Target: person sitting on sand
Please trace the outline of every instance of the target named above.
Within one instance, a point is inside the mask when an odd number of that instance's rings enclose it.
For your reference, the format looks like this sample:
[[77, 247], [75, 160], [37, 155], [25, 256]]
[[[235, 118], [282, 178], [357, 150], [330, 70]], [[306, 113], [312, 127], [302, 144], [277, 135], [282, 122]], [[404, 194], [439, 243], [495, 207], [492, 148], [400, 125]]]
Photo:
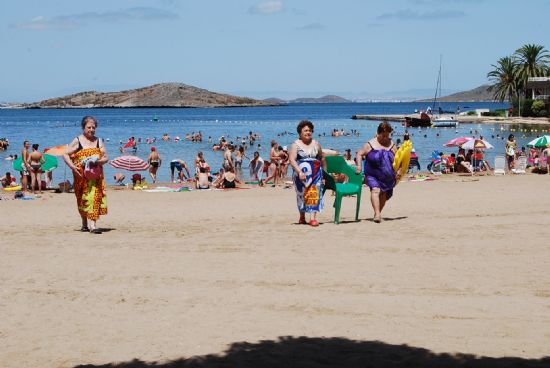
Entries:
[[197, 176], [196, 185], [196, 189], [209, 189], [210, 187], [209, 175], [207, 173], [205, 168], [201, 167], [200, 166]]
[[17, 186], [16, 181], [14, 177], [12, 177], [10, 172], [6, 172], [5, 176], [3, 176], [0, 180], [2, 187], [5, 188]]
[[470, 163], [466, 158], [465, 154], [465, 150], [463, 148], [459, 148], [458, 153], [456, 157], [456, 172], [458, 173], [463, 172], [472, 173], [472, 168]]

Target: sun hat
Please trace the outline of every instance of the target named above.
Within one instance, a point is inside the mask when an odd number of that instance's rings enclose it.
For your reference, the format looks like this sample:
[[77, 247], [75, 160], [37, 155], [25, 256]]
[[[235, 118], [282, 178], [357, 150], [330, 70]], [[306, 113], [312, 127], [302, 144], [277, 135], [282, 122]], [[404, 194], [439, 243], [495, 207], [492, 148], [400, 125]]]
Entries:
[[156, 151], [156, 147], [152, 146], [154, 147], [151, 147], [151, 151]]
[[282, 149], [283, 151], [287, 151], [287, 146], [283, 146]]

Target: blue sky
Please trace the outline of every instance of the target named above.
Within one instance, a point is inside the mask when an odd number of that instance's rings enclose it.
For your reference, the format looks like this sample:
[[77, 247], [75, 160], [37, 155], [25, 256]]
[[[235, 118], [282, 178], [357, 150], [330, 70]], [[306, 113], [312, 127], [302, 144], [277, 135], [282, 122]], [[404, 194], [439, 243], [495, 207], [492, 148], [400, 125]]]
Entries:
[[161, 82], [180, 82], [215, 91], [260, 98], [277, 97], [319, 96], [330, 93], [350, 98], [366, 98], [430, 94], [435, 88], [440, 54], [443, 55], [443, 89], [454, 91], [471, 89], [487, 82], [486, 75], [498, 58], [512, 53], [525, 43], [538, 43], [550, 48], [549, 18], [550, 0], [379, 0], [258, 0], [102, 0], [86, 1], [64, 0], [3, 0], [0, 15], [0, 41], [2, 52], [0, 58], [0, 101], [32, 101], [87, 90], [108, 91], [139, 87]]

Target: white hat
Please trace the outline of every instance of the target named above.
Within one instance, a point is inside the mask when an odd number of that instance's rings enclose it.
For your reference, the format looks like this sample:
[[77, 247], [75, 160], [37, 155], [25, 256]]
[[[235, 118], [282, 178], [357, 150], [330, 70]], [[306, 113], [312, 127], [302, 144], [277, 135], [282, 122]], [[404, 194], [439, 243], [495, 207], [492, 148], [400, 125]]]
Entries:
[[411, 152], [415, 152], [415, 150], [416, 149], [412, 148]]
[[283, 146], [282, 150], [285, 151], [287, 151], [287, 146]]

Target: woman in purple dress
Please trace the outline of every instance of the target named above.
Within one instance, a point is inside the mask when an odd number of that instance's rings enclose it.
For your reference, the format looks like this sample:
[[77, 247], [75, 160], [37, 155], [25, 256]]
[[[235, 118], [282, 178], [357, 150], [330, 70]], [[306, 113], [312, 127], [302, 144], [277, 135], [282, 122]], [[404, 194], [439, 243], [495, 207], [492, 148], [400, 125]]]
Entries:
[[[393, 129], [389, 123], [385, 121], [379, 124], [376, 137], [368, 141], [357, 153], [356, 159], [358, 163], [363, 162], [363, 158], [366, 158], [364, 171], [367, 184], [371, 191], [371, 203], [374, 210], [374, 215], [373, 222], [380, 223], [382, 219], [381, 212], [385, 205], [386, 201], [390, 199], [393, 193], [393, 189], [396, 184], [397, 176], [392, 166], [396, 150], [396, 146], [391, 139], [391, 134]], [[356, 173], [361, 173], [361, 165], [357, 164]]]

